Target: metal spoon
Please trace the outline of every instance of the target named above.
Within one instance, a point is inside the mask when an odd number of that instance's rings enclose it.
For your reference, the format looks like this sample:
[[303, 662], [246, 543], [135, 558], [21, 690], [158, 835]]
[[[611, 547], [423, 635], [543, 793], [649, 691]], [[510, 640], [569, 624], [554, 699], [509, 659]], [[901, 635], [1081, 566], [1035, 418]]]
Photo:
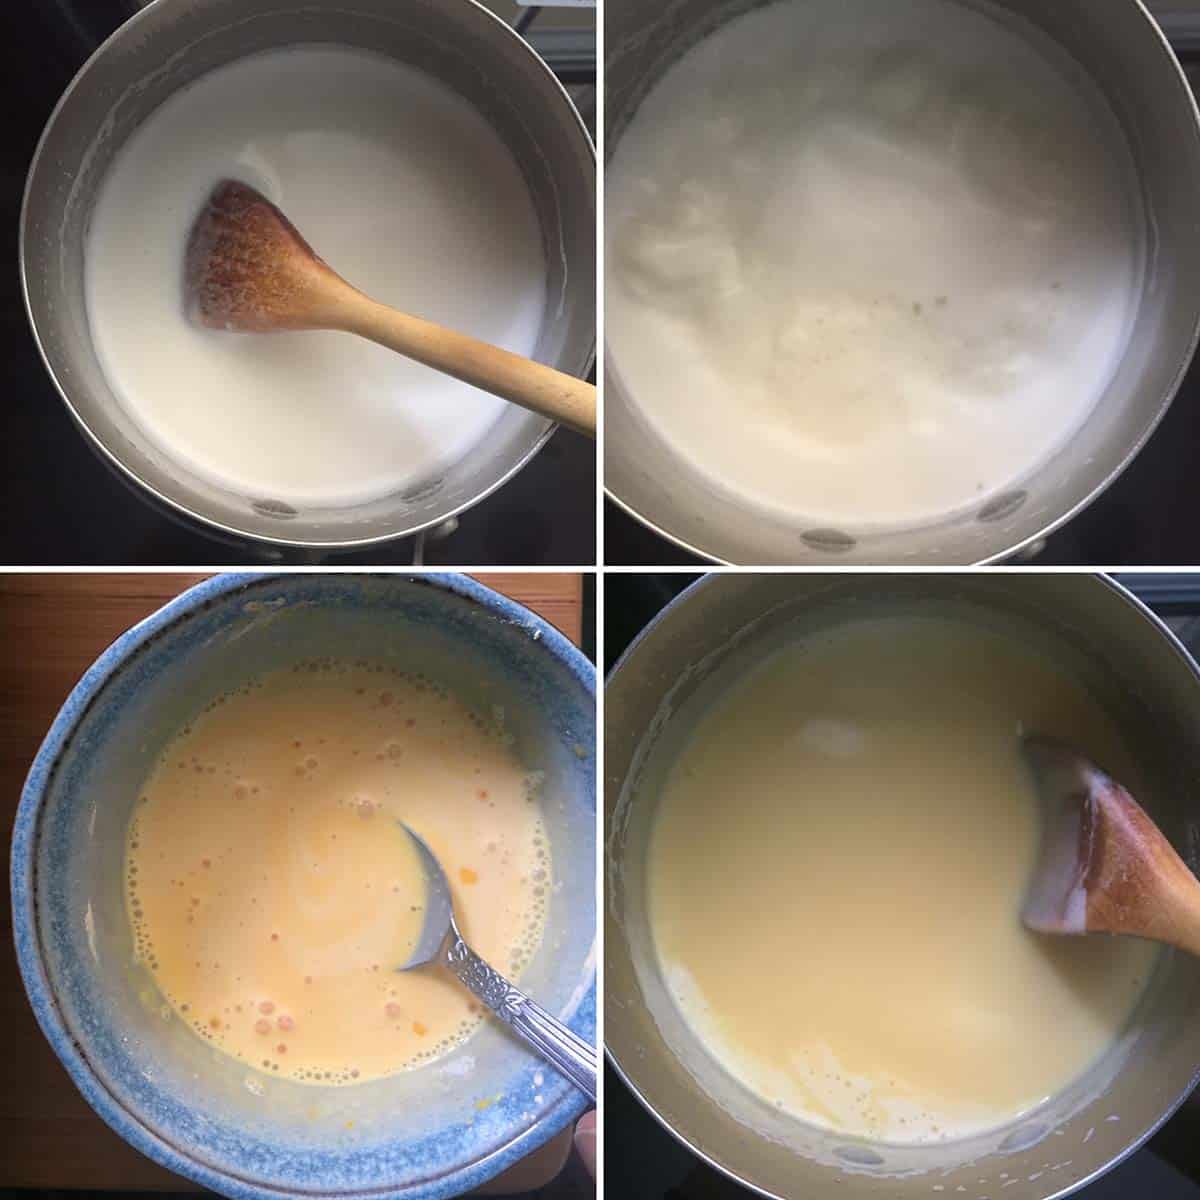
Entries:
[[430, 963], [444, 964], [490, 1009], [591, 1100], [595, 1101], [597, 1064], [595, 1050], [496, 971], [466, 944], [454, 920], [450, 888], [439, 862], [425, 842], [407, 826], [399, 822], [416, 847], [426, 879], [427, 897], [422, 929], [410, 959], [398, 969], [406, 971]]

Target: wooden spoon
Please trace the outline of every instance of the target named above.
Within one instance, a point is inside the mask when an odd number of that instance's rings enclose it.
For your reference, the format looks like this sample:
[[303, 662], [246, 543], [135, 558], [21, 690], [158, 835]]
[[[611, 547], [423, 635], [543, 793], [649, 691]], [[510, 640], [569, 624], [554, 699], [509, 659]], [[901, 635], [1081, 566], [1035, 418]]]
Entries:
[[282, 212], [253, 187], [227, 179], [217, 185], [191, 230], [186, 254], [185, 289], [188, 310], [203, 325], [220, 330], [263, 333], [304, 330], [339, 330], [360, 336], [593, 437], [596, 429], [596, 391], [592, 385], [529, 359], [376, 302], [350, 285], [320, 258]]
[[1034, 774], [1044, 811], [1040, 856], [1021, 914], [1026, 927], [1051, 934], [1109, 933], [1133, 935], [1169, 944], [1200, 956], [1200, 883], [1143, 809], [1123, 787], [1071, 747], [1048, 737], [1028, 736], [1022, 744]]

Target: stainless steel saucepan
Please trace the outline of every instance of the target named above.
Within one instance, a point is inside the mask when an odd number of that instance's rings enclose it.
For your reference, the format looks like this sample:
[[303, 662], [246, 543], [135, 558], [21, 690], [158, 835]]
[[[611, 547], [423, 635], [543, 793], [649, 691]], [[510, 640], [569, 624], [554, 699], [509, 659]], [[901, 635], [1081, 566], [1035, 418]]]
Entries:
[[1000, 1200], [1043, 1200], [1064, 1195], [1115, 1164], [1143, 1142], [1187, 1096], [1200, 1070], [1200, 961], [1168, 949], [1160, 957], [1126, 1035], [1087, 1074], [1025, 1117], [989, 1134], [929, 1147], [887, 1145], [821, 1131], [758, 1099], [723, 1071], [675, 1008], [660, 971], [646, 913], [646, 852], [661, 777], [699, 704], [722, 672], [742, 670], [764, 646], [853, 616], [955, 610], [1016, 631], [1076, 672], [1117, 721], [1144, 776], [1144, 805], [1194, 868], [1200, 848], [1200, 671], [1166, 628], [1125, 590], [1101, 576], [1028, 574], [807, 574], [712, 575], [690, 588], [650, 624], [616, 666], [606, 686], [606, 790], [605, 1037], [611, 1060], [649, 1111], [693, 1151], [749, 1188], [787, 1200], [837, 1196], [844, 1200]]
[[[1200, 120], [1186, 79], [1157, 24], [1138, 0], [959, 0], [1037, 26], [1061, 45], [1096, 83], [1121, 123], [1136, 170], [1144, 217], [1146, 276], [1128, 348], [1111, 384], [1075, 437], [1034, 473], [984, 505], [937, 523], [893, 529], [812, 528], [748, 507], [706, 484], [640, 414], [610, 356], [605, 359], [605, 481], [610, 496], [649, 527], [693, 552], [716, 561], [744, 564], [971, 564], [1004, 559], [1052, 531], [1098, 496], [1133, 459], [1167, 410], [1195, 350], [1200, 314]], [[714, 29], [765, 0], [605, 0], [605, 154], [611, 156], [642, 99], [681, 55]]]
[[331, 550], [362, 546], [432, 527], [481, 500], [521, 469], [548, 439], [555, 426], [537, 415], [511, 406], [485, 441], [442, 474], [412, 489], [345, 509], [297, 509], [268, 495], [243, 495], [210, 483], [161, 453], [122, 409], [104, 376], [91, 338], [84, 300], [84, 243], [97, 191], [109, 163], [139, 124], [163, 101], [204, 72], [257, 51], [304, 43], [334, 43], [382, 53], [439, 78], [478, 110], [492, 125], [523, 171], [540, 222], [548, 270], [546, 311], [534, 357], [575, 375], [587, 375], [595, 349], [595, 159], [591, 142], [569, 97], [546, 66], [520, 37], [474, 0], [154, 0], [113, 34], [83, 67], [52, 114], [30, 168], [21, 223], [21, 268], [29, 317], [47, 368], [75, 420], [102, 456], [153, 499], [224, 534], [278, 544]]

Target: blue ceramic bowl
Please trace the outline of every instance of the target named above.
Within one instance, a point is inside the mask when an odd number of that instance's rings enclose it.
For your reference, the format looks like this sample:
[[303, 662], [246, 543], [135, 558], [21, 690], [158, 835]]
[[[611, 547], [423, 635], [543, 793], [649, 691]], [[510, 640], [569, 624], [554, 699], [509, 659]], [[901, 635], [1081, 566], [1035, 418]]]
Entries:
[[270, 669], [310, 656], [367, 657], [431, 675], [471, 702], [502, 706], [521, 759], [545, 771], [545, 819], [557, 881], [541, 949], [522, 977], [523, 987], [586, 1039], [595, 1039], [595, 688], [593, 667], [565, 638], [530, 612], [460, 575], [322, 575], [224, 575], [195, 587], [125, 634], [89, 670], [66, 701], [31, 767], [16, 820], [11, 863], [15, 941], [25, 985], [40, 1025], [77, 1085], [99, 1114], [132, 1145], [168, 1168], [231, 1197], [331, 1196], [446, 1197], [477, 1186], [540, 1146], [582, 1114], [583, 1098], [493, 1022], [450, 1055], [417, 1070], [353, 1087], [316, 1087], [263, 1074], [220, 1053], [189, 1030], [162, 1001], [149, 974], [134, 962], [122, 891], [124, 834], [139, 786], [168, 738], [215, 695]]

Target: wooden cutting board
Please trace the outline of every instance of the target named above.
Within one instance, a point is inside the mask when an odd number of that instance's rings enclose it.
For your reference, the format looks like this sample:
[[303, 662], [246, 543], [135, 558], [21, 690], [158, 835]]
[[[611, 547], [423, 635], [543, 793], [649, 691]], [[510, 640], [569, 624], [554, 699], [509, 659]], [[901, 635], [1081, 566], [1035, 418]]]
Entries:
[[[119, 574], [6, 574], [0, 577], [0, 808], [5, 846], [10, 845], [13, 821], [27, 769], [59, 707], [87, 667], [119, 635], [205, 575], [123, 573]], [[10, 894], [7, 885], [0, 889], [0, 936], [5, 944], [0, 963], [0, 1025], [5, 1064], [0, 1083], [0, 1189], [15, 1188], [198, 1192], [196, 1185], [154, 1164], [115, 1135], [80, 1096], [35, 1023], [19, 976], [12, 944]], [[475, 577], [541, 615], [579, 645], [582, 628], [582, 578], [577, 574], [492, 573]], [[512, 1194], [542, 1187], [562, 1169], [570, 1148], [569, 1130], [483, 1189], [488, 1194]]]

